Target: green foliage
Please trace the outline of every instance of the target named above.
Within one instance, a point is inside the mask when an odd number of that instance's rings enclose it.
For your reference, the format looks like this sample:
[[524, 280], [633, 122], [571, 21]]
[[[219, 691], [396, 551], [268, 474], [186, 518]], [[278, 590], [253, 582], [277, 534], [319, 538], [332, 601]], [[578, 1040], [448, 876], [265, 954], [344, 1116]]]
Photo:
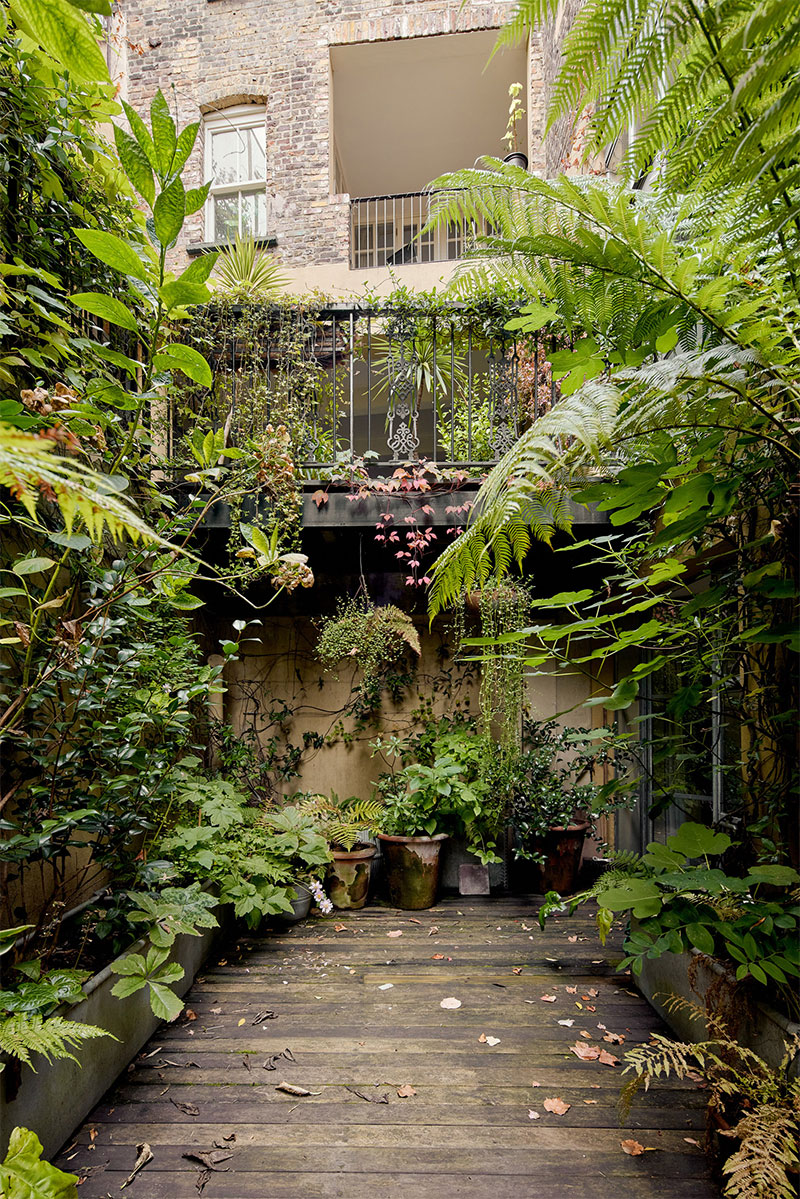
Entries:
[[231, 903], [236, 914], [254, 929], [268, 916], [291, 912], [292, 883], [314, 876], [330, 859], [327, 843], [311, 817], [291, 807], [275, 813], [265, 813], [249, 806], [244, 795], [223, 779], [189, 778], [175, 796], [177, 809], [189, 809], [158, 846], [159, 852], [167, 856], [184, 876], [215, 884], [220, 904]]
[[84, 1041], [110, 1035], [107, 1031], [96, 1026], [69, 1020], [59, 1016], [44, 1017], [39, 1014], [19, 1011], [0, 1019], [0, 1050], [36, 1071], [30, 1056], [39, 1053], [49, 1062], [66, 1058], [78, 1060], [70, 1050], [78, 1048]]
[[122, 1000], [145, 987], [149, 987], [149, 999], [152, 1011], [161, 1020], [174, 1021], [183, 1009], [183, 1001], [170, 989], [169, 984], [184, 978], [184, 968], [177, 963], [168, 961], [169, 949], [153, 945], [146, 954], [130, 953], [112, 963], [112, 971], [122, 977], [112, 988], [112, 994]]
[[[800, 875], [791, 868], [778, 865], [755, 865], [740, 876], [729, 874], [712, 863], [733, 847], [729, 836], [694, 822], [686, 822], [664, 843], [652, 842], [644, 855], [613, 855], [613, 869], [602, 875], [593, 887], [569, 900], [570, 915], [581, 904], [593, 898], [598, 903], [598, 929], [603, 942], [614, 917], [627, 912], [635, 918], [626, 935], [620, 970], [630, 966], [635, 974], [641, 973], [645, 960], [695, 949], [724, 961], [758, 996], [777, 997], [789, 1013], [797, 1014], [796, 981], [800, 975], [798, 932], [800, 928]], [[540, 924], [563, 904], [557, 893], [549, 893], [539, 914]], [[775, 887], [787, 892], [783, 898], [772, 897]]]
[[5, 1199], [78, 1199], [77, 1176], [62, 1171], [41, 1159], [42, 1145], [34, 1133], [26, 1129], [17, 1127], [12, 1131], [6, 1156], [0, 1164], [0, 1188]]
[[[542, 840], [552, 828], [568, 826], [578, 817], [594, 822], [600, 816], [632, 803], [631, 782], [626, 776], [626, 768], [629, 763], [629, 738], [608, 728], [595, 729], [560, 727], [554, 720], [540, 721], [526, 719], [524, 727], [523, 751], [519, 759], [510, 808], [510, 813], [516, 834], [515, 857], [522, 859], [544, 862]], [[615, 777], [604, 783], [595, 781], [595, 774], [604, 767], [613, 768]]]
[[410, 616], [394, 605], [376, 606], [363, 597], [357, 596], [340, 602], [334, 615], [320, 622], [320, 632], [316, 650], [317, 656], [327, 670], [333, 671], [349, 658], [362, 675], [359, 685], [354, 688], [354, 703], [358, 712], [363, 715], [378, 706], [383, 690], [391, 687], [399, 669], [406, 661], [409, 651], [418, 658], [421, 652], [419, 635]]
[[214, 272], [214, 281], [218, 290], [234, 300], [257, 299], [261, 302], [267, 302], [275, 297], [285, 286], [287, 281], [274, 257], [258, 250], [251, 234], [242, 239], [237, 232], [234, 244], [222, 251], [217, 260]]
[[352, 850], [358, 841], [360, 832], [375, 833], [380, 831], [384, 805], [376, 798], [362, 799], [357, 796], [341, 798], [332, 790], [330, 795], [317, 794], [311, 795], [297, 805], [301, 813], [311, 816], [320, 832], [334, 849]]

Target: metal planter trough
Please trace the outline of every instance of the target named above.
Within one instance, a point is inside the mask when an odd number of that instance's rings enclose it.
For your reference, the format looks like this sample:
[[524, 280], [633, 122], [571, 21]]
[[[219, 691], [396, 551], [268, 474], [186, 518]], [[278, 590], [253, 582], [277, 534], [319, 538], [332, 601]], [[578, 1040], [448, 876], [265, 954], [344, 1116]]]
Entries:
[[[779, 1067], [786, 1051], [786, 1043], [800, 1035], [800, 1026], [769, 1005], [749, 1000], [738, 981], [718, 962], [695, 950], [690, 953], [666, 953], [653, 960], [646, 959], [641, 973], [635, 981], [638, 988], [678, 1038], [687, 1042], [696, 1043], [708, 1037], [706, 1020], [694, 1019], [684, 1010], [668, 1011], [664, 1002], [672, 995], [680, 996], [702, 1007], [707, 1003], [722, 1012], [732, 1033], [740, 1043], [756, 1053], [773, 1068]], [[788, 1072], [795, 1077], [800, 1076], [800, 1055], [795, 1055]]]
[[[34, 1058], [36, 1072], [25, 1066], [18, 1072], [15, 1063], [3, 1057], [5, 1068], [0, 1075], [0, 1159], [5, 1154], [11, 1132], [17, 1126], [28, 1128], [40, 1138], [46, 1158], [53, 1157], [147, 1041], [161, 1022], [151, 1011], [147, 987], [122, 1000], [113, 996], [110, 991], [117, 979], [109, 965], [84, 984], [85, 1000], [58, 1013], [71, 1020], [101, 1026], [118, 1039], [107, 1037], [86, 1042], [77, 1050], [78, 1062], [66, 1059], [49, 1063], [39, 1055]], [[199, 936], [179, 935], [176, 939], [169, 960], [184, 966], [184, 978], [173, 987], [180, 996], [186, 995], [221, 929], [203, 929]], [[141, 940], [132, 946], [130, 951], [141, 952], [146, 942]]]

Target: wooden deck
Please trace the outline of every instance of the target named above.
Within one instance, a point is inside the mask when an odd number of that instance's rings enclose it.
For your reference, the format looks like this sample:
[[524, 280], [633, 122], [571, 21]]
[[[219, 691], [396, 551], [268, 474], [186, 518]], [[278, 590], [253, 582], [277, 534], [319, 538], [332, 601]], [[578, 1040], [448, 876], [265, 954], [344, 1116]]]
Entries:
[[[703, 1150], [703, 1093], [693, 1084], [663, 1083], [636, 1103], [626, 1129], [619, 1128], [616, 1109], [622, 1067], [581, 1060], [569, 1050], [574, 1044], [601, 1045], [617, 1056], [662, 1027], [650, 1008], [608, 964], [615, 952], [601, 949], [589, 913], [555, 919], [542, 933], [526, 901], [458, 899], [417, 914], [378, 908], [302, 923], [286, 933], [239, 940], [200, 976], [187, 999], [188, 1013], [156, 1035], [57, 1161], [82, 1176], [81, 1199], [115, 1198], [137, 1159], [137, 1145], [147, 1141], [154, 1156], [122, 1194], [137, 1199], [303, 1199], [399, 1197], [421, 1199], [706, 1199], [718, 1196]], [[651, 1152], [629, 1157], [619, 1143], [636, 1139]], [[555, 1097], [570, 1105], [564, 1115], [551, 1114], [544, 1104]], [[625, 1036], [624, 1047], [602, 1041], [603, 1029]], [[296, 1097], [275, 1089], [284, 1082], [312, 1093]], [[457, 1011], [441, 1008], [446, 997], [462, 1001]], [[204, 1154], [211, 1170], [185, 1154]]]

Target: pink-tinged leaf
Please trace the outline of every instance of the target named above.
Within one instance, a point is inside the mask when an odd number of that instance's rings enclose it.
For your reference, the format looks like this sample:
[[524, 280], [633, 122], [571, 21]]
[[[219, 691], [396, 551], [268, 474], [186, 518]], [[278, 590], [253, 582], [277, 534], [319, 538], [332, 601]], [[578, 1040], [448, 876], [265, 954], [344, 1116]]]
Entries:
[[329, 497], [325, 491], [318, 489], [311, 497], [313, 501], [319, 510], [324, 504], [328, 503]]

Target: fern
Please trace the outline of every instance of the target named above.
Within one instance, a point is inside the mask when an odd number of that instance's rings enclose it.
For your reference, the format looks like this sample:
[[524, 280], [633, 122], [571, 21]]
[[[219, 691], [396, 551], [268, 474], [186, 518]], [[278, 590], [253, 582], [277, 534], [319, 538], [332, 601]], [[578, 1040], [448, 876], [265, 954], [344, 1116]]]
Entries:
[[69, 1051], [77, 1047], [87, 1040], [113, 1035], [99, 1027], [54, 1016], [46, 1018], [28, 1013], [16, 1013], [0, 1021], [0, 1050], [15, 1058], [35, 1071], [30, 1054], [41, 1054], [49, 1062], [66, 1058], [77, 1061], [75, 1055]]
[[773, 1105], [765, 1105], [744, 1116], [728, 1135], [741, 1141], [741, 1147], [723, 1164], [723, 1174], [727, 1176], [724, 1194], [732, 1199], [796, 1199], [797, 1192], [790, 1175], [795, 1172], [798, 1164], [797, 1144], [800, 1110], [800, 1097], [796, 1095], [792, 1110]]

